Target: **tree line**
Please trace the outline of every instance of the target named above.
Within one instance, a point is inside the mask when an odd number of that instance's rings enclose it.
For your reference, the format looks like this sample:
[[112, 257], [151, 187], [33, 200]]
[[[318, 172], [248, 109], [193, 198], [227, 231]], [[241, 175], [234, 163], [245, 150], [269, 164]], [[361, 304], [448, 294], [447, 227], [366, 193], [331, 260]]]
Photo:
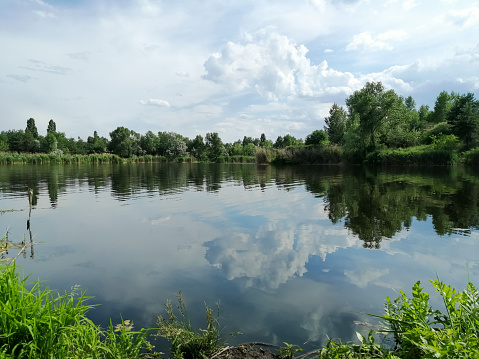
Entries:
[[414, 99], [410, 96], [406, 98], [400, 96], [393, 90], [386, 90], [381, 82], [368, 82], [363, 88], [355, 92], [346, 99], [344, 107], [335, 103], [331, 107], [323, 129], [315, 130], [304, 139], [298, 139], [289, 134], [278, 136], [275, 142], [266, 138], [264, 133], [258, 138], [246, 136], [232, 143], [224, 143], [216, 132], [207, 133], [205, 137], [197, 135], [193, 140], [174, 132], [161, 132], [155, 133], [151, 131], [141, 134], [122, 126], [109, 133], [109, 138], [99, 136], [96, 131], [84, 141], [80, 138], [69, 138], [62, 132], [57, 131], [56, 124], [53, 120], [49, 121], [45, 137], [40, 135], [33, 118], [28, 119], [25, 130], [9, 130], [0, 132], [0, 151], [9, 152], [68, 154], [90, 154], [111, 153], [124, 158], [146, 155], [162, 156], [169, 160], [187, 157], [200, 161], [216, 162], [220, 158], [231, 156], [256, 156], [259, 150], [276, 150], [292, 148], [337, 148], [343, 159], [360, 163], [373, 154], [387, 150], [422, 148], [437, 149], [462, 152], [476, 148], [479, 144], [479, 102], [472, 93], [464, 94], [442, 92], [438, 95], [432, 110], [425, 104], [417, 108]]

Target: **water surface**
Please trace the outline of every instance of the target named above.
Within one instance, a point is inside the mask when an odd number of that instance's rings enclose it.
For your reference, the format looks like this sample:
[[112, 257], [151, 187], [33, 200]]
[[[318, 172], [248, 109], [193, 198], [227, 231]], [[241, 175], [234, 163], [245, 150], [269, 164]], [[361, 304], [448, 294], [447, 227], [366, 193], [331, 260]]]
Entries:
[[[281, 167], [250, 165], [165, 164], [126, 164], [121, 165], [17, 165], [0, 167], [0, 210], [16, 210], [0, 215], [0, 228], [12, 242], [28, 241], [31, 233], [35, 246], [18, 259], [23, 271], [43, 280], [61, 293], [78, 284], [101, 305], [89, 314], [93, 320], [103, 325], [120, 321], [120, 317], [133, 320], [136, 327], [154, 326], [156, 315], [164, 313], [164, 303], [181, 290], [193, 321], [204, 327], [204, 306], [220, 302], [222, 330], [230, 345], [257, 340], [275, 344], [294, 343], [311, 350], [327, 342], [327, 337], [355, 340], [355, 332], [368, 330], [353, 323], [371, 320], [361, 312], [382, 314], [385, 296], [396, 297], [400, 289], [407, 292], [418, 279], [431, 291], [428, 280], [438, 275], [446, 282], [463, 290], [468, 278], [477, 283], [479, 256], [479, 178], [477, 172], [460, 168], [397, 169], [391, 170], [311, 166]], [[31, 214], [29, 210], [28, 187], [34, 190]], [[245, 334], [232, 338], [227, 336], [231, 331]], [[30, 232], [25, 224], [30, 217]]]

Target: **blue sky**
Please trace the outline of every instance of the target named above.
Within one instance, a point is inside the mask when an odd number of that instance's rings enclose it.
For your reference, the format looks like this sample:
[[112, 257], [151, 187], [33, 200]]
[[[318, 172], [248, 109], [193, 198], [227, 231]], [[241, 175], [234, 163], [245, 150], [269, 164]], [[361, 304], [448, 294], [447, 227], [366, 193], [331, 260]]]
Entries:
[[86, 138], [95, 131], [105, 137], [119, 125], [143, 134], [147, 131], [172, 131], [191, 137], [217, 131], [224, 142], [231, 142], [244, 136], [258, 137], [263, 133], [274, 141], [278, 135], [290, 134], [302, 138], [316, 129], [322, 129], [329, 109], [334, 102], [344, 105], [345, 99], [368, 81], [379, 81], [403, 96], [413, 96], [418, 106], [425, 103], [432, 107], [437, 96], [442, 90], [479, 95], [479, 1], [457, 0], [351, 0], [245, 1], [65, 0], [1, 0], [0, 5], [0, 130], [25, 129], [27, 118], [34, 117], [40, 133], [44, 135], [50, 118], [56, 122], [58, 130], [70, 137]]

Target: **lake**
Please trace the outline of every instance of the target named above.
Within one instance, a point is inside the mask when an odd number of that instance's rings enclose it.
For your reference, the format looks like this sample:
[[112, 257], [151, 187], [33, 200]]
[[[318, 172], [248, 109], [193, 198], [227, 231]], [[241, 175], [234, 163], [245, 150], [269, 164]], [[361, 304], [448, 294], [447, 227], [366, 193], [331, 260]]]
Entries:
[[[414, 283], [419, 280], [431, 294], [433, 290], [428, 280], [437, 277], [461, 290], [469, 280], [476, 283], [479, 275], [479, 172], [473, 169], [440, 167], [420, 168], [369, 169], [360, 167], [316, 166], [277, 167], [248, 164], [126, 164], [122, 165], [16, 165], [0, 167], [0, 229], [13, 242], [29, 241], [30, 232], [34, 245], [16, 260], [30, 278], [44, 280], [51, 288], [63, 293], [78, 284], [93, 298], [88, 302], [101, 304], [88, 315], [98, 324], [120, 323], [121, 318], [133, 320], [135, 328], [155, 326], [156, 316], [164, 313], [164, 303], [181, 291], [193, 323], [205, 327], [204, 308], [219, 303], [224, 337], [230, 345], [253, 341], [277, 344], [294, 343], [310, 351], [326, 343], [329, 337], [347, 341], [356, 340], [355, 331], [367, 333], [369, 329], [355, 322], [376, 322], [362, 313], [382, 314], [386, 296], [396, 298], [401, 290], [409, 294]], [[432, 303], [442, 310], [439, 298], [432, 294]], [[32, 208], [30, 213], [28, 188], [33, 189]], [[11, 250], [2, 257], [13, 257], [17, 252]], [[161, 341], [155, 349], [166, 351]], [[232, 332], [244, 333], [234, 337], [228, 336]]]

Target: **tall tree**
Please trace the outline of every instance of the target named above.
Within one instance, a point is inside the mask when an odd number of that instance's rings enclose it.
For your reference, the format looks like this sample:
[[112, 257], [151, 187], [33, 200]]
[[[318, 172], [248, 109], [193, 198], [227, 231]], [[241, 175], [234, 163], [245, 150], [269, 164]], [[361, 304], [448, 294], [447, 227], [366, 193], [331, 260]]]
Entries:
[[451, 126], [453, 134], [459, 137], [464, 143], [468, 150], [477, 144], [479, 139], [479, 101], [475, 99], [473, 93], [468, 93], [468, 94], [457, 97], [448, 114], [447, 120]]
[[189, 144], [188, 148], [192, 156], [194, 156], [197, 160], [202, 161], [206, 160], [205, 145], [203, 137], [201, 135], [197, 135]]
[[330, 116], [325, 118], [325, 129], [328, 135], [330, 142], [336, 144], [340, 145], [344, 144], [344, 139], [346, 128], [347, 117], [347, 113], [343, 107], [338, 105], [339, 104], [334, 103], [329, 111]]
[[392, 90], [386, 91], [381, 82], [368, 82], [361, 90], [357, 91], [346, 100], [349, 112], [351, 118], [357, 118], [359, 126], [358, 128], [362, 142], [363, 149], [367, 152], [375, 151], [380, 143], [386, 144], [388, 140], [389, 132], [395, 131], [400, 121], [403, 121], [404, 112], [406, 108], [401, 98]]
[[132, 131], [122, 126], [121, 127], [117, 127], [114, 131], [110, 132], [110, 136], [111, 140], [109, 144], [109, 150], [113, 153], [121, 157], [130, 157], [133, 153], [133, 143], [131, 137]]
[[140, 145], [143, 151], [147, 154], [151, 155], [155, 155], [158, 153], [158, 149], [160, 144], [160, 140], [157, 135], [156, 135], [151, 131], [147, 131], [144, 136], [142, 134], [140, 141]]
[[48, 124], [47, 131], [47, 133], [53, 132], [57, 132], [56, 127], [56, 123], [51, 119]]
[[408, 96], [405, 100], [404, 102], [408, 110], [412, 111], [416, 110], [416, 103], [412, 96]]
[[221, 139], [218, 134], [219, 133], [213, 132], [215, 133], [207, 133], [205, 139], [205, 143], [206, 151], [210, 160], [217, 161], [220, 156], [223, 156], [227, 154], [226, 151], [225, 147]]
[[445, 91], [442, 91], [438, 96], [435, 102], [434, 110], [431, 118], [433, 122], [438, 123], [447, 121], [448, 114], [453, 104], [454, 94], [449, 94]]
[[25, 131], [26, 132], [30, 132], [33, 136], [34, 139], [38, 138], [38, 132], [37, 128], [35, 124], [35, 120], [33, 118], [29, 118], [27, 121], [27, 125]]

